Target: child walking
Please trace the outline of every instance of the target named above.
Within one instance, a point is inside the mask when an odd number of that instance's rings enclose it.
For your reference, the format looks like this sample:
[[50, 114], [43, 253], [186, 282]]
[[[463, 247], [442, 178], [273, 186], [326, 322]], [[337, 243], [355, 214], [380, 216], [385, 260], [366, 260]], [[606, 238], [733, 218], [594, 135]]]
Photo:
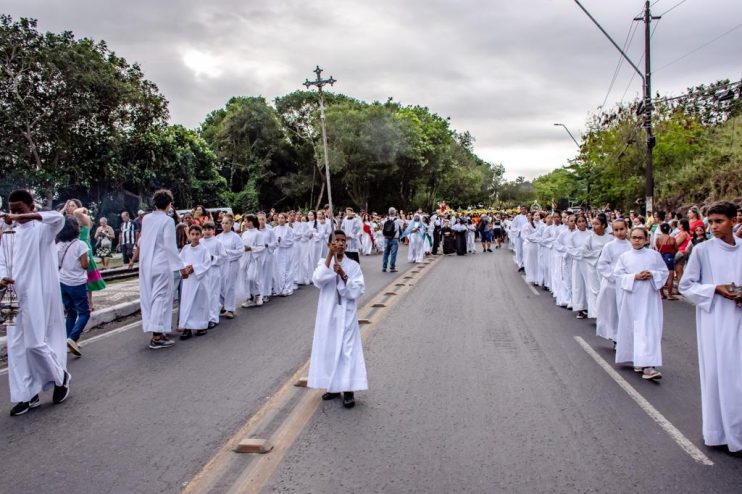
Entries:
[[192, 275], [182, 281], [182, 296], [179, 309], [179, 327], [183, 331], [180, 337], [181, 340], [186, 340], [192, 337], [194, 329], [196, 336], [206, 335], [209, 322], [209, 316], [211, 296], [209, 291], [208, 272], [211, 267], [211, 256], [207, 248], [201, 244], [202, 227], [195, 222], [189, 229], [189, 237], [190, 243], [184, 246], [180, 253], [180, 257], [186, 265], [191, 265], [193, 270]]

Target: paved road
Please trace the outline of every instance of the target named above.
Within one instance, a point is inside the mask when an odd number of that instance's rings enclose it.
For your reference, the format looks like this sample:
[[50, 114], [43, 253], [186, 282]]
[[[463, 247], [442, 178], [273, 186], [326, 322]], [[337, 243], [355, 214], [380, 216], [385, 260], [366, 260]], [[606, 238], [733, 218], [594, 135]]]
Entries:
[[266, 486], [266, 492], [568, 492], [742, 492], [742, 459], [702, 446], [700, 426], [700, 403], [692, 306], [680, 301], [665, 303], [664, 378], [659, 384], [644, 382], [630, 369], [615, 367], [623, 378], [714, 462], [714, 466], [704, 466], [695, 461], [613, 381], [576, 341], [576, 335], [584, 339], [605, 361], [612, 362], [613, 350], [595, 335], [592, 322], [576, 320], [571, 312], [555, 307], [551, 297], [541, 292], [537, 296], [517, 274], [509, 252], [504, 249], [493, 254], [444, 258], [405, 299], [393, 308], [380, 329], [372, 334], [366, 350], [371, 391], [359, 394], [359, 405], [352, 411], [343, 410], [337, 402], [324, 403]]
[[[318, 291], [313, 288], [304, 288], [292, 297], [275, 299], [262, 308], [238, 310], [238, 319], [223, 322], [212, 334], [176, 344], [175, 348], [154, 352], [146, 348], [148, 340], [139, 327], [87, 344], [83, 359], [71, 359], [69, 367], [73, 377], [71, 396], [63, 405], [54, 406], [48, 393], [42, 395], [42, 407], [20, 417], [12, 418], [7, 414], [10, 408], [7, 376], [0, 378], [0, 492], [158, 493], [178, 491], [266, 400], [309, 357]], [[367, 284], [366, 300], [393, 280], [395, 275], [380, 272], [380, 257], [362, 258]], [[399, 262], [402, 273], [409, 266], [406, 262]], [[405, 259], [406, 250], [400, 250], [400, 259]]]

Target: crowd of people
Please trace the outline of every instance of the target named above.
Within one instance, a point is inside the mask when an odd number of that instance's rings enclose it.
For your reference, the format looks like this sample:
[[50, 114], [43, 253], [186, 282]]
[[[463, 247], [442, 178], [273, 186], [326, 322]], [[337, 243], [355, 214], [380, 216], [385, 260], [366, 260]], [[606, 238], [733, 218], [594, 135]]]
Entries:
[[[617, 364], [629, 364], [646, 380], [661, 380], [663, 309], [662, 299], [675, 300], [676, 289], [697, 306], [698, 340], [705, 442], [710, 445], [727, 445], [732, 452], [742, 449], [742, 249], [742, 210], [730, 203], [714, 203], [702, 212], [693, 207], [686, 218], [657, 213], [648, 221], [631, 211], [627, 218], [618, 211], [531, 211], [521, 206], [519, 214], [454, 212], [442, 208], [429, 215], [422, 212], [406, 213], [390, 208], [385, 216], [349, 208], [334, 217], [328, 208], [318, 211], [261, 212], [234, 216], [226, 210], [211, 213], [202, 207], [178, 216], [170, 191], [160, 190], [153, 195], [154, 212], [139, 214], [136, 222], [123, 212], [119, 242], [130, 266], [138, 261], [142, 328], [150, 335], [149, 348], [156, 350], [173, 347], [173, 309], [176, 292], [179, 301], [177, 327], [181, 341], [204, 335], [219, 325], [221, 318], [234, 319], [238, 306], [247, 309], [263, 306], [275, 297], [289, 297], [302, 286], [313, 284], [320, 289], [308, 386], [327, 390], [322, 399], [343, 398], [344, 407], [354, 406], [354, 392], [368, 387], [355, 305], [365, 288], [361, 267], [361, 256], [382, 255], [382, 271], [396, 272], [399, 243], [408, 244], [408, 263], [421, 263], [429, 255], [468, 255], [489, 252], [507, 245], [514, 253], [514, 261], [528, 283], [551, 293], [557, 306], [575, 312], [577, 319], [594, 319], [597, 335], [613, 343]], [[5, 224], [15, 226], [15, 252], [0, 249], [0, 290], [14, 289], [23, 304], [15, 325], [8, 327], [9, 372], [13, 415], [20, 415], [39, 405], [39, 391], [54, 387], [53, 402], [62, 403], [68, 395], [71, 377], [66, 367], [67, 351], [81, 356], [77, 342], [92, 310], [91, 292], [105, 287], [93, 259], [90, 238], [91, 218], [78, 200], [70, 199], [56, 212], [38, 212], [28, 190], [13, 191]], [[114, 231], [102, 222], [94, 237], [113, 242]], [[98, 248], [111, 248], [105, 241]]]

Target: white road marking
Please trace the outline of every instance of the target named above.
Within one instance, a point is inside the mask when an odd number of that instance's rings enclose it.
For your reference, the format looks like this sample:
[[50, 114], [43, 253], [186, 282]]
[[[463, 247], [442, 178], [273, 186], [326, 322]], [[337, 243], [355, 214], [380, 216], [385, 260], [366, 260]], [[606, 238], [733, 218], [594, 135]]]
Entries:
[[713, 466], [714, 464], [709, 458], [688, 439], [647, 400], [638, 392], [610, 365], [587, 343], [580, 336], [574, 336], [577, 342], [596, 362], [639, 406], [646, 413], [688, 454], [697, 462], [707, 466]]
[[533, 294], [539, 296], [540, 294], [536, 289], [531, 283], [527, 282], [525, 276], [521, 275], [521, 277], [526, 285], [531, 291]]

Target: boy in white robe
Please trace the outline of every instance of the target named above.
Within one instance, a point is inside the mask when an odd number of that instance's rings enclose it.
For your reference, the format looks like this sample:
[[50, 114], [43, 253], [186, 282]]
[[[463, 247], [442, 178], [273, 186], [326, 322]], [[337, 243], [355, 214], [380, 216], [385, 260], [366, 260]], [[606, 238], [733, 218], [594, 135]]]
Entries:
[[663, 310], [659, 291], [664, 285], [669, 274], [668, 270], [660, 254], [653, 250], [644, 247], [649, 239], [647, 230], [643, 227], [632, 227], [630, 235], [631, 249], [620, 256], [614, 270], [619, 297], [616, 363], [633, 362], [635, 372], [641, 372], [645, 380], [659, 380], [663, 375], [655, 368], [662, 365], [661, 341], [663, 325]]
[[170, 347], [175, 343], [166, 336], [172, 331], [172, 315], [174, 292], [174, 271], [179, 271], [184, 280], [192, 273], [192, 266], [185, 265], [178, 254], [174, 221], [166, 212], [172, 207], [173, 199], [172, 194], [169, 190], [163, 189], [154, 193], [153, 200], [156, 210], [143, 218], [139, 247], [134, 253], [139, 262], [139, 275], [140, 301], [143, 331], [152, 333], [149, 348], [154, 350]]
[[308, 387], [328, 390], [321, 399], [328, 400], [340, 397], [343, 392], [343, 405], [347, 408], [351, 408], [355, 405], [354, 392], [368, 389], [368, 383], [357, 315], [357, 301], [365, 291], [364, 278], [359, 264], [345, 255], [346, 236], [342, 230], [337, 230], [331, 243], [326, 258], [320, 261], [313, 274], [313, 282], [320, 290], [308, 379]]
[[56, 212], [36, 212], [31, 192], [17, 189], [10, 194], [8, 203], [10, 211], [3, 219], [7, 225], [15, 224], [14, 233], [4, 233], [0, 241], [0, 296], [5, 296], [6, 290], [15, 290], [19, 304], [19, 312], [15, 318], [15, 324], [7, 326], [8, 375], [11, 401], [17, 403], [10, 411], [11, 416], [21, 415], [40, 405], [39, 392], [53, 387], [53, 403], [60, 404], [68, 397], [71, 377], [67, 369], [67, 340], [58, 273], [58, 254], [54, 239], [64, 225], [64, 217]]
[[287, 218], [284, 213], [280, 213], [277, 217], [278, 224], [273, 231], [276, 243], [276, 248], [274, 254], [274, 290], [278, 296], [284, 297], [292, 295], [294, 291], [294, 284], [291, 265], [293, 261], [294, 239], [294, 232], [286, 222]]
[[274, 290], [273, 283], [274, 259], [274, 254], [276, 246], [275, 236], [272, 227], [267, 223], [265, 213], [260, 213], [257, 215], [258, 223], [258, 229], [260, 232], [261, 241], [265, 248], [263, 255], [263, 263], [261, 271], [261, 295], [263, 303], [269, 302], [270, 298], [273, 294]]
[[614, 239], [604, 246], [597, 263], [597, 270], [601, 277], [600, 290], [597, 299], [597, 311], [596, 334], [613, 342], [614, 350], [616, 346], [618, 319], [618, 296], [616, 288], [616, 282], [613, 272], [619, 257], [631, 248], [631, 244], [626, 240], [627, 226], [625, 220], [614, 220], [612, 228]]
[[232, 215], [228, 214], [223, 217], [222, 224], [223, 232], [216, 237], [224, 245], [225, 259], [222, 263], [220, 293], [219, 299], [222, 306], [222, 314], [225, 318], [232, 319], [235, 317], [236, 303], [237, 299], [236, 292], [236, 287], [238, 279], [239, 263], [245, 251], [244, 246], [240, 237], [233, 229], [233, 220]]
[[202, 229], [197, 223], [189, 227], [189, 236], [190, 244], [185, 244], [179, 255], [185, 264], [192, 266], [192, 273], [187, 279], [183, 280], [179, 312], [179, 326], [183, 331], [180, 337], [181, 340], [186, 340], [192, 337], [194, 329], [196, 336], [206, 335], [209, 322], [209, 318], [211, 307], [211, 297], [208, 274], [212, 266], [211, 256], [208, 249], [201, 243]]
[[742, 293], [731, 285], [742, 286], [742, 239], [735, 237], [732, 230], [736, 207], [731, 203], [715, 203], [710, 206], [706, 213], [714, 239], [696, 244], [690, 257], [679, 285], [680, 292], [696, 305], [696, 317], [702, 408], [703, 436], [705, 444], [711, 446], [726, 445], [731, 452], [742, 452]]
[[244, 245], [245, 253], [241, 259], [240, 270], [240, 276], [241, 298], [246, 299], [240, 306], [246, 308], [263, 305], [261, 290], [263, 255], [266, 248], [259, 230], [257, 217], [253, 215], [248, 215], [244, 221], [247, 226], [241, 237]]
[[576, 216], [570, 215], [566, 218], [565, 227], [556, 239], [555, 247], [561, 258], [560, 264], [561, 266], [561, 282], [556, 302], [558, 306], [571, 310], [572, 288], [572, 265], [573, 261], [569, 250], [571, 243], [571, 235], [573, 235], [576, 229]]
[[220, 296], [222, 277], [222, 267], [226, 260], [226, 252], [224, 246], [215, 236], [215, 223], [208, 221], [203, 224], [203, 237], [200, 242], [207, 250], [211, 257], [211, 265], [208, 270], [206, 277], [206, 283], [210, 299], [209, 318], [208, 329], [212, 329], [219, 324], [220, 310], [221, 306], [220, 301]]

